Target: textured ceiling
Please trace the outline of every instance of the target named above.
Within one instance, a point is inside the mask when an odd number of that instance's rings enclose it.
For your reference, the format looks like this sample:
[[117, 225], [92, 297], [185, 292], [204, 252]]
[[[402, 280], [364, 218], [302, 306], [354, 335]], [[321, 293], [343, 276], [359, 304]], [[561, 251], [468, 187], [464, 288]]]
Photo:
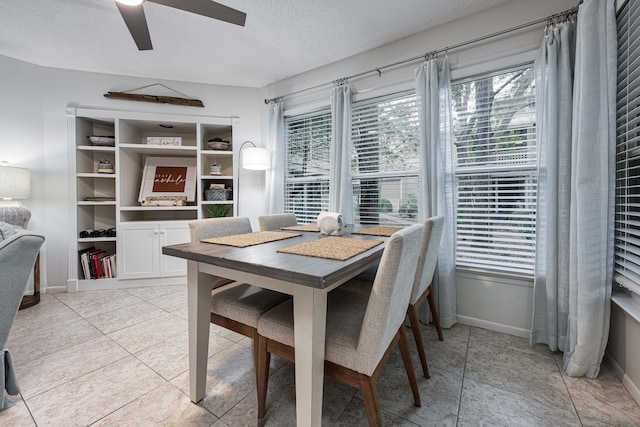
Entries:
[[247, 13], [246, 26], [241, 27], [149, 2], [144, 5], [154, 50], [138, 51], [115, 5], [113, 0], [2, 0], [0, 11], [0, 54], [43, 66], [165, 79], [238, 86], [261, 87], [297, 74], [362, 52], [503, 3], [510, 0], [219, 0], [224, 4]]

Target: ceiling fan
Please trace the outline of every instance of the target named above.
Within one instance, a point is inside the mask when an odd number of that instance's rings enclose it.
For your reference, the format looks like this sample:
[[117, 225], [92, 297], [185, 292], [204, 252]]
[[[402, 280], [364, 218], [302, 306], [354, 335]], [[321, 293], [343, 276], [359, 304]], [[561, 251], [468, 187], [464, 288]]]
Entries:
[[[145, 0], [155, 3], [234, 24], [241, 26], [245, 26], [246, 13], [237, 10], [210, 0]], [[115, 0], [118, 8], [139, 50], [152, 50], [153, 48], [144, 12], [143, 5], [144, 0]]]

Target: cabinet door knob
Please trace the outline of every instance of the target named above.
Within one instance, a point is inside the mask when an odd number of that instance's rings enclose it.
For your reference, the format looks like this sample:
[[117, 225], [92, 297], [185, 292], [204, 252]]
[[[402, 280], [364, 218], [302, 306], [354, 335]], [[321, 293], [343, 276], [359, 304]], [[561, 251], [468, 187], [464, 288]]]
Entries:
[[160, 229], [160, 234], [165, 234], [166, 230], [162, 229], [161, 231]]
[[153, 233], [156, 234], [158, 234], [159, 230], [157, 229], [153, 229]]

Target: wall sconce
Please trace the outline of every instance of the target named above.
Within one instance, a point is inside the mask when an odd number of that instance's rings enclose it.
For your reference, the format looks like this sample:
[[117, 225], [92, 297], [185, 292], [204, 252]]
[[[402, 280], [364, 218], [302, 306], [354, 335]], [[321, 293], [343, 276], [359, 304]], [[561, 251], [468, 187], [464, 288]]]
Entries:
[[[268, 170], [271, 166], [271, 160], [269, 151], [267, 149], [258, 147], [251, 141], [245, 141], [241, 146], [239, 150], [239, 159], [243, 169], [252, 170]], [[237, 207], [237, 214], [240, 215], [240, 180], [241, 172], [238, 170]], [[252, 144], [252, 147], [243, 148], [248, 144]]]

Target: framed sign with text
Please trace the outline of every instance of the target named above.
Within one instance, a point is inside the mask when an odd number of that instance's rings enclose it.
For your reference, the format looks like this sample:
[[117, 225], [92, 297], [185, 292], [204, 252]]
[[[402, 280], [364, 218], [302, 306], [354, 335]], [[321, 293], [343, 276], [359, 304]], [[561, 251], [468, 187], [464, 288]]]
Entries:
[[148, 157], [145, 162], [139, 196], [139, 202], [144, 202], [147, 197], [160, 197], [183, 196], [187, 197], [187, 201], [195, 201], [197, 176], [196, 167], [196, 158], [164, 157]]

